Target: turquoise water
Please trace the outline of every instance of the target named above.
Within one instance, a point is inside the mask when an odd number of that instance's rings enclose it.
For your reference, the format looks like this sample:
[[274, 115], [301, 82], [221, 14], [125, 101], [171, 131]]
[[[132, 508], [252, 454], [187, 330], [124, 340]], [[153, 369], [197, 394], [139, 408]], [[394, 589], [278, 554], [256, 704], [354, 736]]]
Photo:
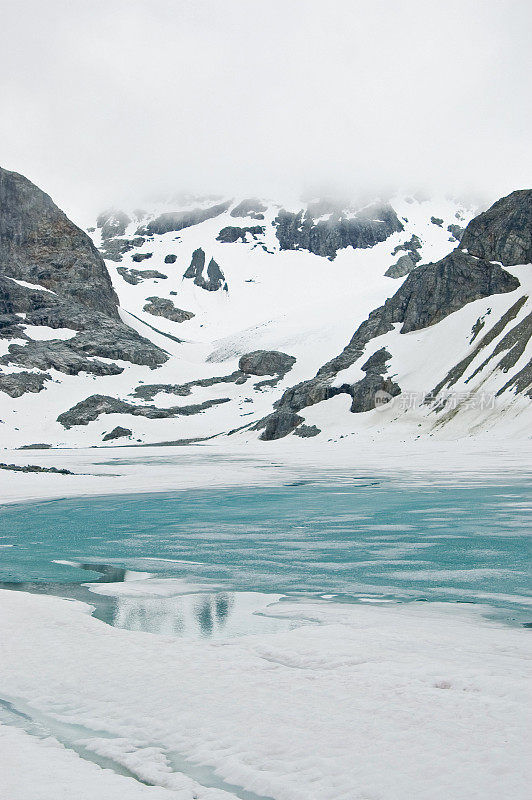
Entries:
[[[527, 596], [529, 589], [530, 539], [532, 508], [530, 486], [515, 480], [489, 484], [451, 485], [421, 483], [414, 486], [380, 477], [366, 477], [347, 484], [298, 484], [271, 488], [223, 489], [69, 499], [0, 507], [0, 581], [16, 588], [45, 589], [68, 595], [72, 586], [91, 580], [122, 580], [126, 568], [211, 585], [219, 592], [255, 592], [299, 595], [334, 595], [337, 600], [356, 602], [372, 600], [476, 602], [491, 605], [496, 613], [510, 621], [527, 622], [530, 618]], [[82, 562], [92, 569], [56, 564], [55, 560]]]

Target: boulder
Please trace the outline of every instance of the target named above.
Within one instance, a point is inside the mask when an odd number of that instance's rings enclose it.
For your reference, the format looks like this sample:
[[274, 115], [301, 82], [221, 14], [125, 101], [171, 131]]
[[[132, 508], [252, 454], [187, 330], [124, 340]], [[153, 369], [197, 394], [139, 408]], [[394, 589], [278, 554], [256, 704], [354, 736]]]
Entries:
[[160, 316], [175, 322], [180, 323], [191, 319], [195, 316], [194, 313], [177, 308], [171, 300], [157, 297], [147, 297], [148, 302], [144, 305], [143, 310], [155, 316]]
[[132, 430], [120, 426], [116, 426], [113, 430], [105, 434], [102, 438], [103, 441], [108, 441], [131, 436], [132, 434]]
[[259, 376], [283, 374], [283, 375], [291, 369], [296, 361], [295, 357], [279, 351], [272, 351], [258, 350], [242, 355], [239, 360], [239, 369], [242, 373]]

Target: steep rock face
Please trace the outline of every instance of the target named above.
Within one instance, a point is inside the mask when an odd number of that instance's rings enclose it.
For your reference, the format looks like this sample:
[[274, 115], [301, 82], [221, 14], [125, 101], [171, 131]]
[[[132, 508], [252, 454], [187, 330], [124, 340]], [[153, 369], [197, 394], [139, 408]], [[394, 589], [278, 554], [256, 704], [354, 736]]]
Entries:
[[433, 325], [472, 301], [495, 294], [513, 291], [519, 287], [519, 281], [499, 266], [456, 250], [438, 262], [419, 267], [410, 274], [396, 293], [381, 307], [373, 311], [359, 327], [342, 353], [321, 367], [315, 377], [286, 390], [277, 404], [277, 410], [268, 418], [268, 425], [261, 438], [279, 438], [289, 433], [290, 421], [295, 424], [292, 430], [300, 424], [293, 415], [305, 408], [343, 392], [353, 396], [352, 412], [371, 410], [375, 405], [375, 391], [382, 390], [393, 397], [400, 393], [400, 387], [384, 376], [386, 360], [391, 355], [383, 350], [376, 361], [370, 360], [361, 368], [367, 372], [366, 377], [353, 385], [346, 384], [335, 388], [331, 384], [336, 375], [353, 364], [361, 357], [367, 344], [376, 337], [391, 331], [397, 323], [402, 325], [399, 333], [407, 333]]
[[0, 168], [0, 273], [51, 289], [59, 295], [72, 297], [79, 304], [118, 319], [118, 302], [103, 260], [87, 234], [73, 224], [45, 193], [23, 176]]
[[[24, 324], [46, 326], [54, 329], [61, 328], [69, 328], [78, 332], [74, 337], [64, 342], [60, 342], [62, 352], [66, 358], [66, 350], [70, 350], [72, 359], [75, 353], [82, 355], [124, 360], [154, 368], [164, 363], [168, 357], [166, 353], [120, 321], [85, 307], [68, 298], [60, 297], [53, 292], [42, 289], [34, 289], [20, 285], [14, 280], [0, 275], [0, 334], [12, 337], [16, 334], [18, 338], [27, 338], [22, 332], [20, 313], [25, 315]], [[27, 354], [21, 355], [17, 363], [22, 364], [22, 360], [40, 358], [31, 347]], [[56, 350], [60, 346], [54, 344], [52, 348]]]
[[230, 207], [231, 202], [224, 202], [212, 206], [206, 209], [195, 209], [190, 211], [172, 212], [163, 213], [144, 227], [137, 230], [137, 235], [146, 235], [163, 234], [167, 232], [173, 231], [177, 232], [183, 229], [197, 224], [220, 215]]
[[345, 218], [339, 213], [332, 213], [328, 220], [315, 221], [310, 211], [293, 213], [281, 210], [274, 222], [277, 237], [282, 250], [294, 250], [303, 249], [318, 255], [334, 259], [338, 250], [350, 246], [354, 248], [369, 248], [386, 239], [394, 232], [402, 231], [403, 227], [394, 210], [388, 204], [365, 209], [352, 218]]
[[519, 281], [496, 264], [481, 260], [456, 250], [438, 262], [419, 267], [410, 274], [400, 288], [384, 305], [372, 312], [355, 333], [350, 342], [341, 354], [320, 369], [319, 374], [334, 373], [352, 364], [361, 354], [366, 344], [372, 339], [393, 329], [394, 324], [401, 323], [400, 333], [407, 333], [433, 325], [472, 301], [495, 294], [513, 291], [519, 287]]
[[489, 209], [472, 220], [463, 232], [460, 244], [461, 249], [465, 249], [472, 255], [492, 261], [498, 261], [507, 266], [532, 263], [532, 190], [518, 190], [499, 200]]

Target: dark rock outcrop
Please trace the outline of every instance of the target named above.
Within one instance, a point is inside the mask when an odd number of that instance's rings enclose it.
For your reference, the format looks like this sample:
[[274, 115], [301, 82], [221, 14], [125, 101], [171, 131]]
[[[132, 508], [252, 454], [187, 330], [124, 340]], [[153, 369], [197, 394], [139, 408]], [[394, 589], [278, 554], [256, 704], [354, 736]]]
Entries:
[[460, 247], [472, 255], [490, 261], [498, 261], [507, 266], [532, 263], [532, 190], [518, 190], [499, 200], [486, 211], [470, 221], [462, 235]]
[[[72, 329], [79, 332], [69, 341], [30, 342], [24, 347], [12, 345], [5, 362], [35, 367], [46, 364], [71, 374], [84, 370], [97, 374], [114, 374], [122, 368], [87, 360], [87, 356], [126, 360], [153, 367], [163, 364], [169, 356], [123, 323], [118, 314], [118, 303], [104, 261], [87, 235], [68, 220], [47, 195], [21, 175], [0, 169], [0, 317], [2, 329], [14, 331], [21, 326], [18, 314], [25, 314], [25, 324]], [[33, 288], [18, 284], [17, 280], [23, 281], [43, 288]]]
[[400, 256], [396, 263], [389, 267], [384, 274], [388, 277], [396, 279], [401, 278], [410, 273], [416, 266], [416, 264], [409, 253]]
[[148, 302], [144, 305], [143, 310], [155, 316], [160, 316], [175, 322], [181, 323], [191, 319], [195, 316], [194, 313], [177, 308], [171, 300], [157, 297], [147, 297]]
[[151, 253], [138, 253], [133, 255], [132, 258], [133, 261], [138, 263], [151, 258], [153, 254], [153, 253], [149, 252]]
[[66, 469], [62, 469], [54, 467], [45, 467], [37, 465], [18, 465], [14, 464], [0, 463], [0, 469], [28, 473], [49, 473], [65, 475], [73, 475], [74, 473]]
[[50, 376], [45, 373], [35, 373], [24, 371], [14, 373], [0, 374], [0, 391], [4, 392], [13, 398], [17, 398], [28, 392], [37, 393], [41, 391], [44, 387], [45, 382], [50, 380]]
[[108, 441], [131, 436], [132, 434], [132, 430], [120, 426], [116, 426], [113, 430], [105, 434], [102, 438], [103, 441]]
[[296, 358], [280, 351], [272, 351], [258, 350], [242, 355], [239, 360], [239, 369], [243, 374], [259, 376], [285, 374], [291, 369], [296, 361]]
[[316, 425], [309, 426], [305, 424], [299, 424], [294, 431], [294, 435], [298, 436], [302, 438], [309, 438], [317, 436], [321, 431]]
[[392, 257], [403, 251], [404, 255], [400, 256], [396, 263], [389, 267], [385, 274], [387, 277], [396, 278], [401, 278], [408, 274], [417, 264], [421, 260], [421, 256], [419, 250], [422, 244], [420, 240], [414, 233], [410, 239], [402, 244], [396, 246], [392, 252]]
[[[426, 399], [429, 404], [433, 399], [437, 397], [444, 388], [451, 388], [463, 376], [470, 365], [484, 350], [484, 353], [489, 346], [507, 327], [516, 317], [527, 300], [526, 295], [519, 298], [478, 342], [474, 349], [461, 361], [453, 367], [429, 394]], [[485, 360], [482, 366], [485, 366], [486, 362]]]
[[220, 215], [230, 207], [231, 202], [226, 202], [217, 204], [205, 209], [196, 209], [191, 211], [171, 212], [164, 213], [149, 223], [143, 228], [137, 229], [137, 234], [142, 235], [146, 235], [163, 234], [167, 232], [173, 231], [177, 232], [185, 228], [193, 226], [202, 222]]
[[171, 418], [181, 416], [188, 416], [198, 414], [211, 407], [222, 403], [229, 402], [229, 398], [222, 398], [209, 400], [199, 404], [166, 408], [159, 408], [148, 405], [134, 405], [113, 397], [102, 395], [92, 395], [59, 415], [57, 421], [67, 429], [77, 425], [86, 425], [95, 420], [103, 414], [126, 414], [134, 416], [140, 416], [152, 419]]
[[175, 263], [178, 257], [174, 254], [167, 254], [164, 260], [164, 263], [171, 264]]
[[[392, 330], [397, 323], [401, 324], [400, 333], [407, 333], [433, 325], [476, 299], [513, 291], [519, 287], [519, 281], [499, 266], [455, 250], [439, 262], [418, 267], [409, 275], [396, 293], [362, 323], [342, 353], [320, 368], [316, 376], [285, 391], [271, 417], [275, 418], [286, 413], [295, 414], [306, 407], [327, 399], [341, 392], [350, 394], [353, 398], [351, 410], [357, 413], [375, 407], [375, 391], [382, 391], [393, 397], [400, 393], [400, 387], [384, 375], [381, 367], [390, 355], [381, 349], [379, 358], [382, 362], [369, 360], [363, 367], [367, 373], [365, 378], [353, 385], [345, 384], [340, 387], [330, 386], [337, 373], [355, 363], [362, 355], [367, 344], [374, 338]], [[269, 430], [276, 432], [287, 429], [287, 419], [283, 415], [284, 422], [278, 424], [270, 419]]]
[[260, 427], [265, 427], [259, 438], [264, 441], [269, 441], [282, 438], [293, 432], [304, 420], [304, 418], [289, 410], [285, 409], [280, 410], [272, 414], [252, 429], [260, 429]]
[[369, 248], [386, 239], [394, 232], [402, 231], [403, 227], [394, 210], [388, 204], [364, 209], [355, 216], [347, 218], [338, 213], [332, 214], [329, 219], [316, 222], [308, 212], [304, 216], [303, 211], [293, 213], [281, 210], [274, 221], [281, 250], [294, 250], [303, 249], [318, 255], [334, 259], [338, 250], [346, 247], [361, 248]]
[[253, 198], [244, 200], [238, 204], [231, 210], [230, 215], [233, 217], [250, 217], [254, 219], [261, 220], [265, 218], [263, 212], [267, 210], [267, 207], [261, 203], [258, 199]]
[[447, 230], [456, 241], [460, 241], [462, 237], [464, 231], [463, 227], [457, 224], [451, 224], [447, 226]]
[[45, 193], [23, 176], [0, 168], [0, 273], [25, 281], [43, 286], [62, 296], [71, 298], [81, 305], [118, 319], [118, 300], [115, 294], [104, 262], [88, 235], [70, 221]]
[[265, 230], [264, 226], [238, 227], [228, 226], [221, 229], [216, 239], [224, 243], [234, 243], [240, 240], [243, 243], [248, 243], [247, 235], [250, 234], [255, 242], [258, 236], [264, 234]]
[[115, 238], [111, 239], [104, 239], [100, 251], [104, 259], [118, 262], [122, 261], [123, 255], [136, 247], [142, 246], [145, 242], [144, 237], [138, 237], [131, 239], [119, 239]]
[[224, 383], [234, 383], [238, 385], [245, 383], [249, 377], [239, 370], [228, 375], [199, 379], [176, 385], [168, 384], [145, 384], [137, 386], [131, 395], [146, 400], [153, 400], [154, 396], [159, 393], [172, 394], [179, 396], [189, 396], [194, 387], [200, 387], [205, 388]]
[[438, 218], [434, 216], [431, 216], [430, 220], [432, 224], [437, 225], [435, 226], [442, 227], [443, 225], [443, 220], [442, 218]]
[[167, 279], [168, 276], [156, 270], [145, 270], [129, 269], [125, 267], [120, 267], [116, 269], [119, 275], [128, 283], [132, 285], [137, 285], [145, 280], [152, 279]]
[[21, 366], [27, 368], [36, 368], [42, 370], [55, 369], [65, 374], [74, 375], [84, 372], [100, 376], [120, 374], [124, 369], [115, 364], [108, 364], [96, 359], [90, 359], [72, 350], [68, 343], [61, 340], [52, 340], [48, 341], [30, 341], [24, 345], [14, 344], [9, 345], [8, 353], [0, 358], [0, 364]]
[[190, 265], [184, 273], [183, 278], [188, 279], [193, 279], [196, 285], [208, 291], [216, 291], [221, 288], [227, 290], [227, 285], [224, 274], [215, 260], [212, 257], [207, 268], [207, 278], [203, 275], [206, 260], [205, 253], [202, 248], [198, 248], [193, 252]]

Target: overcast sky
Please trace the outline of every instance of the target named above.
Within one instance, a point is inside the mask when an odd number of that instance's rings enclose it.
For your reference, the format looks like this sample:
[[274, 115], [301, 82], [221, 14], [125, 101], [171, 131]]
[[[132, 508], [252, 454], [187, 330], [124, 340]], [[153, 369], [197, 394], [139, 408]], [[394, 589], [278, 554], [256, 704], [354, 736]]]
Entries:
[[35, 2], [2, 2], [0, 42], [0, 164], [30, 177], [78, 220], [114, 202], [139, 202], [150, 192], [163, 190], [282, 195], [329, 186], [350, 193], [419, 186], [456, 193], [471, 191], [493, 199], [512, 190], [532, 186], [532, 61], [531, 57], [532, 3], [528, 0], [197, 0], [51, 0]]

